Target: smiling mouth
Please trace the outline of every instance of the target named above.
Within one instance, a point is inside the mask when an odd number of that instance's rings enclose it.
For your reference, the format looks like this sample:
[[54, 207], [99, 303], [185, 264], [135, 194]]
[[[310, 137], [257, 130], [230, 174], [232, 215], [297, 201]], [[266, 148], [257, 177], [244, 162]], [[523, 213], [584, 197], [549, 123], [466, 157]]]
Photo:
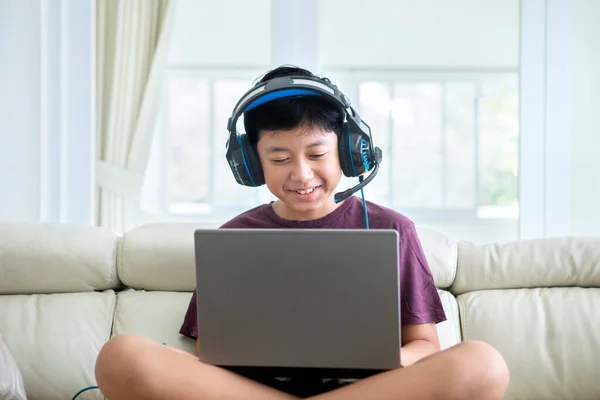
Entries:
[[292, 190], [294, 192], [301, 195], [306, 195], [311, 193], [315, 190], [321, 186], [314, 186], [316, 187], [311, 187], [306, 189]]

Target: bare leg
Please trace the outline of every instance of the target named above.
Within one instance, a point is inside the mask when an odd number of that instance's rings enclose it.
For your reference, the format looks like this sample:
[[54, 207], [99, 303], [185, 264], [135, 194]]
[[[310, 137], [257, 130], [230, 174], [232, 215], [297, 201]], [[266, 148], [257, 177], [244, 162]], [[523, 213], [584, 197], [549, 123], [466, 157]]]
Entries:
[[[288, 400], [294, 397], [228, 371], [201, 363], [195, 356], [171, 349], [138, 336], [124, 335], [111, 340], [101, 350], [96, 365], [96, 379], [101, 390], [110, 400], [175, 399], [184, 400], [241, 399]], [[499, 353], [490, 346], [480, 342], [464, 342], [447, 350], [430, 356], [409, 367], [377, 375], [339, 389], [314, 397], [313, 400], [361, 400], [378, 399], [383, 400], [418, 399], [468, 399], [489, 400], [502, 398], [508, 384], [508, 370]]]
[[131, 335], [123, 335], [112, 339], [102, 348], [96, 363], [96, 380], [101, 391], [109, 400], [176, 399], [180, 400], [195, 399], [232, 399], [249, 400], [253, 399], [276, 400], [289, 400], [297, 398], [226, 370], [202, 363], [195, 356], [154, 342], [142, 337]]
[[429, 356], [409, 367], [391, 371], [370, 377], [348, 386], [311, 398], [315, 400], [368, 400], [372, 399], [387, 400], [409, 399], [414, 400], [437, 399], [464, 399], [491, 400], [502, 399], [507, 388], [509, 380], [509, 374], [507, 366], [499, 353], [486, 343], [474, 341], [465, 341], [449, 349]]

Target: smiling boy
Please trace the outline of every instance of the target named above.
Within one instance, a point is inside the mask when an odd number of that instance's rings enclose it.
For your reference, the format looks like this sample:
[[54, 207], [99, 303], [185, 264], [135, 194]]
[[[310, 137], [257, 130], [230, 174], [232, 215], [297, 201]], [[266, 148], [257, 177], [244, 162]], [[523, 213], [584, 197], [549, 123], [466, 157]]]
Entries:
[[[111, 399], [291, 399], [312, 397], [324, 400], [349, 399], [502, 399], [509, 380], [506, 365], [497, 351], [485, 343], [466, 341], [441, 352], [435, 324], [446, 320], [443, 308], [413, 222], [396, 211], [350, 196], [340, 201], [334, 197], [341, 178], [353, 165], [352, 157], [344, 158], [346, 150], [344, 130], [347, 113], [327, 97], [304, 94], [276, 98], [245, 109], [244, 122], [248, 142], [240, 146], [244, 159], [231, 163], [237, 182], [257, 186], [264, 182], [277, 201], [248, 210], [224, 224], [221, 228], [273, 228], [364, 229], [368, 221], [370, 229], [396, 229], [400, 239], [402, 368], [380, 374], [349, 384], [335, 380], [320, 380], [308, 382], [299, 377], [283, 380], [270, 376], [241, 376], [227, 370], [202, 363], [195, 357], [137, 336], [127, 335], [115, 338], [104, 346], [98, 358], [96, 373], [98, 384], [105, 395]], [[195, 340], [198, 349], [201, 344], [197, 339], [196, 298], [193, 294], [180, 333]], [[316, 77], [308, 71], [294, 67], [280, 67], [266, 74], [257, 85], [282, 77]], [[370, 169], [370, 159], [373, 148], [365, 148], [365, 169]], [[244, 165], [245, 171], [239, 172], [240, 164]]]

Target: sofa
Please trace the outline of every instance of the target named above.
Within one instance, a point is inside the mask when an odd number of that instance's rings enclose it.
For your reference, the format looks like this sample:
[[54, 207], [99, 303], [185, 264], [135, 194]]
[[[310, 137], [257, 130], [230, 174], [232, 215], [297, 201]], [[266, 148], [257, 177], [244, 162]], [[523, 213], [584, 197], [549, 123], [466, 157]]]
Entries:
[[[128, 333], [140, 334], [193, 354], [194, 342], [179, 335], [178, 331], [195, 285], [193, 233], [197, 226], [189, 223], [148, 224], [119, 236], [103, 228], [39, 223], [0, 223], [0, 335], [17, 362], [29, 400], [70, 400], [76, 392], [95, 383], [94, 363], [101, 346], [113, 336]], [[490, 343], [500, 351], [509, 366], [511, 379], [506, 399], [600, 399], [600, 238], [552, 238], [481, 245], [451, 239], [433, 230], [419, 227], [418, 231], [449, 320], [437, 326], [442, 347], [447, 348], [463, 340], [474, 339]], [[88, 390], [77, 399], [102, 399], [98, 390]]]

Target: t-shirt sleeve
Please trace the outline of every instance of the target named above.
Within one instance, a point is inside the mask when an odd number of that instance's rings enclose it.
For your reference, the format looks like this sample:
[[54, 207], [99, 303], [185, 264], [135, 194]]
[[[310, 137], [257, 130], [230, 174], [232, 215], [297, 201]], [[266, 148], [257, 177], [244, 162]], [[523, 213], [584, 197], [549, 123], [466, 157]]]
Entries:
[[[198, 331], [197, 311], [197, 307], [196, 290], [194, 290], [192, 297], [190, 301], [181, 327], [179, 332], [180, 334], [195, 340], [197, 339]], [[219, 229], [236, 228], [241, 228], [245, 227], [244, 221], [238, 217], [225, 223], [219, 227]]]
[[197, 309], [196, 294], [196, 290], [194, 290], [192, 297], [188, 306], [188, 308], [184, 318], [184, 320], [179, 332], [180, 334], [195, 340], [197, 339], [198, 332], [197, 319]]
[[399, 247], [401, 290], [401, 325], [412, 324], [438, 323], [446, 320], [446, 316], [430, 269], [413, 223], [400, 230]]

